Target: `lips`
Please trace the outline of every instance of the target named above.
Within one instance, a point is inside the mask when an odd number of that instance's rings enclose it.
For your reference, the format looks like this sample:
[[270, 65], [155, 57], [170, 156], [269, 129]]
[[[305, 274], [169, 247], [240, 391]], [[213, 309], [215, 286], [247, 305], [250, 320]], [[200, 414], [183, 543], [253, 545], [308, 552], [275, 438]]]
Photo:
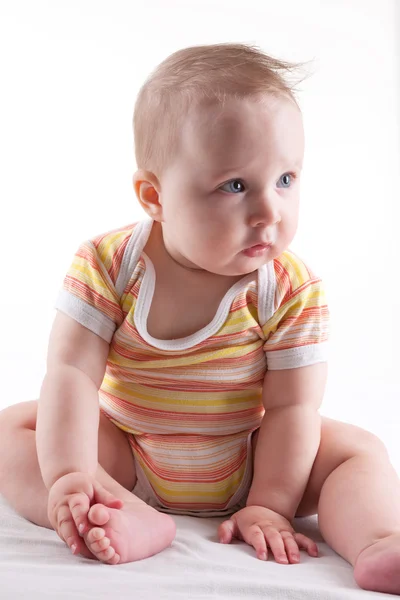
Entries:
[[258, 242], [248, 247], [251, 248], [264, 248], [272, 246], [273, 242], [272, 241], [270, 242]]
[[257, 257], [264, 256], [272, 245], [272, 242], [263, 242], [254, 245], [244, 250], [243, 249], [243, 254], [249, 257]]

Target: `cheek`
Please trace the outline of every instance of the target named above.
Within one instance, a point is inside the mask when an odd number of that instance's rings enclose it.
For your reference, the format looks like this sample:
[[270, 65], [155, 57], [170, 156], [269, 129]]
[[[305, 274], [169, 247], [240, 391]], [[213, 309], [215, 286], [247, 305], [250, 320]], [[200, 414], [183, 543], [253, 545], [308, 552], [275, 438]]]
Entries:
[[191, 226], [186, 228], [185, 234], [188, 244], [200, 245], [206, 254], [211, 256], [214, 253], [224, 253], [234, 245], [235, 233], [237, 233], [237, 226], [233, 226], [229, 213], [220, 211], [210, 211], [204, 210], [194, 213], [191, 222]]
[[192, 205], [190, 213], [191, 220], [199, 230], [207, 230], [210, 236], [217, 231], [221, 236], [223, 227], [228, 224], [230, 220], [228, 210], [220, 204], [207, 201], [205, 202], [198, 202]]
[[283, 228], [285, 237], [290, 238], [290, 242], [294, 236], [296, 232], [298, 224], [299, 212], [298, 207], [293, 207], [293, 210], [290, 211], [283, 220], [284, 227]]
[[197, 216], [190, 201], [186, 198], [176, 196], [173, 201], [170, 201], [165, 204], [163, 215], [169, 230], [181, 234], [186, 231], [190, 231], [190, 230], [195, 222], [197, 225]]
[[299, 216], [299, 212], [297, 208], [296, 210], [293, 210], [288, 216], [288, 224], [290, 229], [296, 228], [297, 226]]

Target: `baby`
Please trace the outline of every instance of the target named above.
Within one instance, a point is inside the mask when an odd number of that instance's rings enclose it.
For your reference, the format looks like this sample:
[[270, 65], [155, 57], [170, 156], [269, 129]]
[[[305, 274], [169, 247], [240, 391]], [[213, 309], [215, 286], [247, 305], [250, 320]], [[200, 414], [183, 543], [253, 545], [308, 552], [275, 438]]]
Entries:
[[295, 531], [294, 517], [318, 514], [321, 533], [333, 549], [353, 565], [356, 582], [365, 589], [400, 594], [400, 484], [383, 443], [369, 431], [319, 415], [326, 379], [328, 311], [321, 281], [289, 248], [297, 229], [304, 144], [302, 116], [290, 86], [282, 75], [296, 66], [273, 59], [254, 47], [243, 44], [221, 44], [183, 49], [168, 57], [142, 86], [135, 108], [134, 125], [137, 171], [134, 176], [134, 190], [147, 218], [85, 241], [77, 251], [55, 305], [58, 310], [49, 341], [48, 366], [38, 402], [27, 402], [4, 409], [0, 416], [0, 491], [18, 513], [36, 524], [54, 529], [74, 553], [112, 565], [146, 558], [168, 548], [175, 536], [174, 514], [224, 517], [218, 530], [219, 541], [229, 543], [234, 536], [253, 546], [259, 560], [270, 556], [283, 565], [300, 561], [300, 548], [315, 558], [319, 552], [314, 541]]

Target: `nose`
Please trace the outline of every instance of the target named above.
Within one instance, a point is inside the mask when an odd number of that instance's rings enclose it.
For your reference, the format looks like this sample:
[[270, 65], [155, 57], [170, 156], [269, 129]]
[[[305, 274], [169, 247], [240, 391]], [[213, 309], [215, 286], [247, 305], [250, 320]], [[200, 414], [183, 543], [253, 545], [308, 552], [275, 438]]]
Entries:
[[253, 204], [249, 222], [252, 227], [267, 226], [275, 225], [281, 221], [281, 216], [278, 203], [279, 203], [279, 197], [278, 199], [274, 197], [273, 193], [269, 192], [265, 192], [256, 199]]

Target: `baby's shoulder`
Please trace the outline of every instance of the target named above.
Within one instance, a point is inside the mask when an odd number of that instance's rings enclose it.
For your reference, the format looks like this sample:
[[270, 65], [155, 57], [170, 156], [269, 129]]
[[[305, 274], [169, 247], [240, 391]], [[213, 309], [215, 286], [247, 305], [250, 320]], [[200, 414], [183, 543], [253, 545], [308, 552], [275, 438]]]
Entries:
[[136, 228], [139, 223], [132, 223], [94, 236], [89, 241], [95, 247], [98, 254], [104, 263], [111, 257], [117, 254], [120, 255], [124, 253], [124, 251]]
[[[95, 235], [82, 244], [77, 253], [80, 258], [96, 269], [107, 273], [113, 285], [118, 287], [119, 293], [123, 289], [128, 270], [132, 267], [131, 261], [132, 255], [137, 247], [137, 237], [140, 237], [140, 221], [139, 221]], [[137, 256], [133, 258], [137, 261]]]
[[303, 259], [290, 249], [287, 249], [280, 255], [274, 259], [273, 264], [275, 278], [277, 286], [281, 288], [289, 288], [293, 291], [303, 286], [312, 281], [316, 281], [320, 279]]

